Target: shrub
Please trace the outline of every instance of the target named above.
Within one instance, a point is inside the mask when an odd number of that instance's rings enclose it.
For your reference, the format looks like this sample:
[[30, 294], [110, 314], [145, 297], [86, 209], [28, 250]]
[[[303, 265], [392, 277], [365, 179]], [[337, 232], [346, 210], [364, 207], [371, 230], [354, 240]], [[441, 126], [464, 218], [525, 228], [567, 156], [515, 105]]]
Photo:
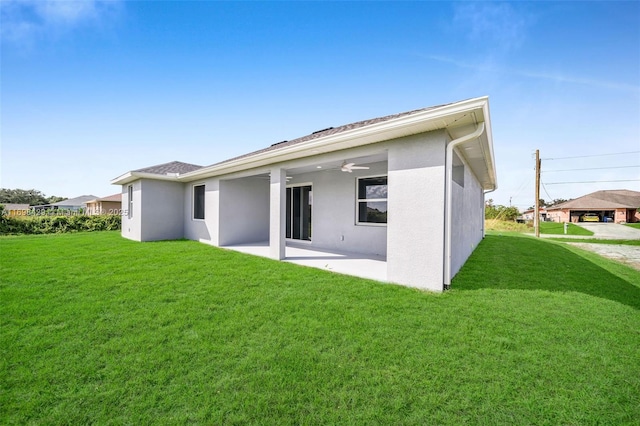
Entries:
[[63, 216], [44, 216], [28, 217], [17, 219], [4, 215], [0, 215], [0, 235], [33, 234], [44, 234], [89, 231], [119, 230], [121, 226], [121, 215], [105, 215], [87, 216], [83, 215]]

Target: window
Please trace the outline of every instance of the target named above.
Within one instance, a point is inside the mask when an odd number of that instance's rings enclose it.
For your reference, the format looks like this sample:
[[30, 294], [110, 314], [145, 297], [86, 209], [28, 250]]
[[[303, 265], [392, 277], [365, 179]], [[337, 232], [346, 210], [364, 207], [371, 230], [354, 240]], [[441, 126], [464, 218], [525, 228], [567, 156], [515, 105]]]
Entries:
[[195, 185], [193, 188], [193, 219], [205, 219], [205, 185]]
[[382, 176], [378, 177], [357, 178], [357, 224], [387, 224], [387, 176]]
[[128, 208], [127, 215], [130, 220], [133, 216], [133, 185], [129, 185], [128, 188]]

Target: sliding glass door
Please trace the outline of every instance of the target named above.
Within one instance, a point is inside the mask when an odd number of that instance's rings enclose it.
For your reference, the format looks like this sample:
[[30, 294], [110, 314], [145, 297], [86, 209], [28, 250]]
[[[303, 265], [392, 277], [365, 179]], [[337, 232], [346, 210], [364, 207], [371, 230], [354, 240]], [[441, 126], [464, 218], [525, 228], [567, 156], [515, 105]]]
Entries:
[[291, 239], [304, 240], [311, 241], [311, 224], [312, 202], [312, 188], [310, 184], [306, 186], [296, 186], [286, 188], [286, 238]]

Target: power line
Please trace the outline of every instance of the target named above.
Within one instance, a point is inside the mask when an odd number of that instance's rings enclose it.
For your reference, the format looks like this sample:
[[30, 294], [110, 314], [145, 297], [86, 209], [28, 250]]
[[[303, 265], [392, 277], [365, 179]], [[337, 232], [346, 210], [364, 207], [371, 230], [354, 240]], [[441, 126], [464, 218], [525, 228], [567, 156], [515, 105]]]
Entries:
[[596, 170], [614, 169], [627, 168], [640, 168], [640, 165], [630, 165], [632, 166], [628, 166], [606, 167], [584, 168], [573, 169], [553, 170], [546, 170], [542, 173], [559, 172], [575, 171]]
[[511, 195], [511, 197], [518, 197], [526, 185], [526, 184], [530, 182], [531, 181], [527, 178], [526, 177], [516, 191], [515, 194]]
[[621, 182], [629, 182], [640, 181], [640, 179], [629, 179], [627, 180], [611, 180], [591, 181], [585, 181], [565, 182], [557, 182], [547, 183], [547, 185], [567, 184], [588, 183], [600, 183]]
[[548, 197], [550, 199], [548, 200], [553, 200], [553, 197], [551, 197], [546, 188], [545, 184], [542, 182], [541, 181], [542, 186], [544, 190], [544, 191]]
[[632, 151], [628, 152], [611, 153], [605, 154], [588, 155], [578, 156], [562, 157], [552, 158], [545, 158], [542, 160], [550, 161], [548, 160], [553, 160], [572, 159], [579, 158], [600, 157], [605, 156], [622, 155], [629, 154], [640, 153], [640, 151]]

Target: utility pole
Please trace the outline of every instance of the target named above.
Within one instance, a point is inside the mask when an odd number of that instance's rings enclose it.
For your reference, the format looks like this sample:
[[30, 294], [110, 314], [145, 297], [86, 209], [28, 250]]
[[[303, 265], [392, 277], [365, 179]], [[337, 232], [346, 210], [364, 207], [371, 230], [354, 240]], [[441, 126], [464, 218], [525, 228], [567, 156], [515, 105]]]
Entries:
[[535, 236], [539, 238], [540, 234], [539, 212], [540, 208], [540, 202], [539, 204], [540, 196], [540, 174], [541, 162], [539, 154], [539, 150], [536, 150], [536, 158], [535, 169], [536, 173], [535, 186], [535, 201], [534, 218], [534, 222]]

